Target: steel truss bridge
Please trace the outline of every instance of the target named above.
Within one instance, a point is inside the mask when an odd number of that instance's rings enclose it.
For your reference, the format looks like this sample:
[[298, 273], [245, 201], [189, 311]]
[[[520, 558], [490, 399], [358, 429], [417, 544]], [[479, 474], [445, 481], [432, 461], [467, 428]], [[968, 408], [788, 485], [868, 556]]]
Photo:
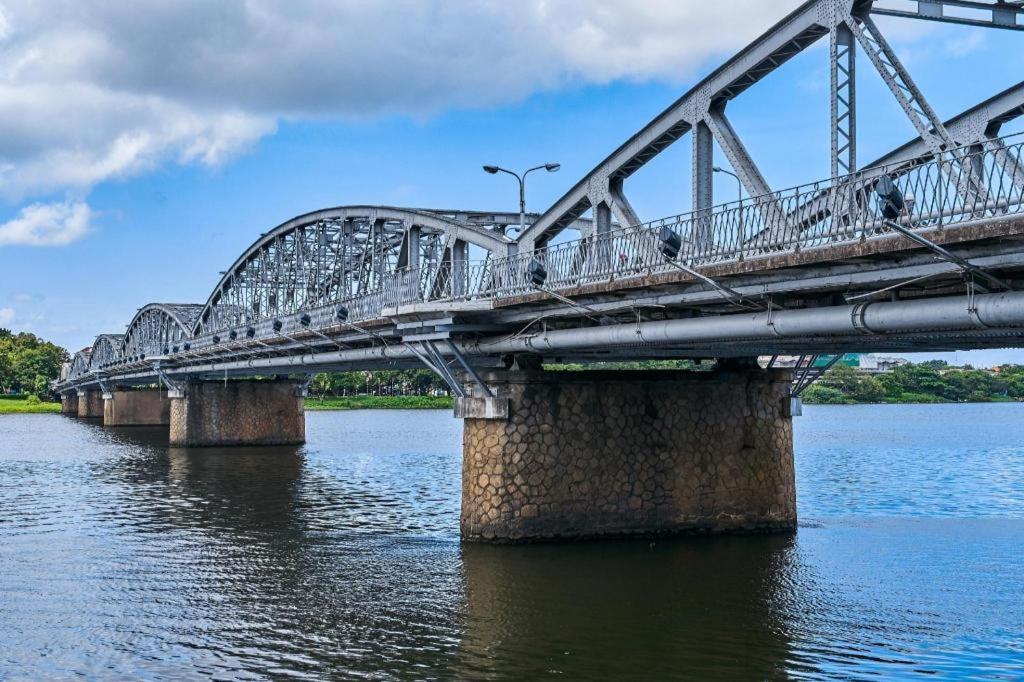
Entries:
[[[430, 366], [462, 396], [461, 374], [524, 357], [583, 362], [649, 358], [747, 357], [761, 355], [837, 355], [843, 352], [941, 350], [1012, 346], [1024, 343], [1024, 138], [1000, 136], [1002, 126], [1024, 113], [1024, 81], [944, 122], [938, 117], [872, 18], [882, 14], [1016, 31], [1024, 30], [1023, 3], [994, 0], [928, 0], [876, 3], [866, 0], [810, 0], [733, 57], [630, 138], [513, 239], [503, 229], [518, 222], [518, 214], [373, 206], [342, 206], [301, 215], [265, 233], [228, 268], [203, 304], [154, 303], [141, 307], [123, 334], [99, 334], [91, 348], [78, 352], [55, 387], [60, 392], [99, 386], [164, 383], [172, 387], [186, 379]], [[730, 101], [820, 39], [829, 40], [832, 177], [781, 191], [770, 187], [725, 114]], [[659, 153], [688, 134], [692, 142], [692, 212], [648, 222], [641, 220], [626, 198], [625, 181]], [[876, 161], [858, 164], [855, 62], [864, 58], [883, 80], [919, 135]], [[750, 199], [712, 206], [713, 155], [716, 144], [728, 159]]]

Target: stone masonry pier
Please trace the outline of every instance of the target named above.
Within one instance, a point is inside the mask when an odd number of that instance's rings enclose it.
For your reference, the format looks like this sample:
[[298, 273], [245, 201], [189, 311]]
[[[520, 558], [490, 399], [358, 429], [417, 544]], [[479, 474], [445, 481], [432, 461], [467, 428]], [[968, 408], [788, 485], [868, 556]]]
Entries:
[[790, 408], [790, 372], [745, 368], [706, 372], [658, 371], [628, 372], [556, 372], [534, 371], [494, 373], [482, 377], [498, 398], [465, 398], [456, 410], [465, 416], [461, 523], [462, 537], [467, 540], [505, 542], [568, 538], [698, 533], [783, 531], [795, 528], [797, 522]]
[[63, 415], [77, 416], [78, 412], [78, 397], [77, 392], [61, 393], [61, 408], [60, 413]]
[[190, 382], [181, 392], [170, 392], [170, 446], [195, 447], [241, 445], [286, 445], [305, 443], [305, 427], [303, 398], [305, 391], [302, 382], [282, 380], [277, 381]]
[[77, 391], [77, 416], [81, 418], [102, 418], [104, 415], [104, 402], [102, 392], [98, 389], [89, 389]]
[[104, 402], [104, 426], [150, 426], [170, 424], [170, 401], [167, 394], [158, 389], [146, 390], [115, 390], [103, 394]]

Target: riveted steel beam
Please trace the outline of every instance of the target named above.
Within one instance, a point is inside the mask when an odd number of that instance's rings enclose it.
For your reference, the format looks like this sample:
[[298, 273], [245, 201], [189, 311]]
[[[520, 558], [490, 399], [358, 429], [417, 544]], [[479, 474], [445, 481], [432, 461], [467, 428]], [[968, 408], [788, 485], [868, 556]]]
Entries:
[[876, 6], [871, 9], [872, 14], [895, 17], [917, 19], [986, 28], [995, 28], [1022, 31], [1024, 27], [1024, 8], [1018, 3], [997, 0], [993, 2], [985, 2], [974, 0], [904, 0], [898, 7]]

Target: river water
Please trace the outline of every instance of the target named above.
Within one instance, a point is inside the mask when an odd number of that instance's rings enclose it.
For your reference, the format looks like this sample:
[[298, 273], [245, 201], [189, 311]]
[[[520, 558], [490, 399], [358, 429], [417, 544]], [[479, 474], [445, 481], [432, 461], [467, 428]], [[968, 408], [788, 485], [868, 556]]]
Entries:
[[461, 423], [445, 412], [309, 412], [307, 445], [300, 448], [171, 450], [159, 429], [110, 429], [54, 415], [0, 416], [0, 679], [70, 678], [249, 679], [290, 677], [388, 679], [615, 679], [944, 678], [1024, 679], [1024, 404], [1000, 405], [809, 407], [795, 422], [800, 527], [795, 535], [509, 547], [463, 546], [458, 540]]

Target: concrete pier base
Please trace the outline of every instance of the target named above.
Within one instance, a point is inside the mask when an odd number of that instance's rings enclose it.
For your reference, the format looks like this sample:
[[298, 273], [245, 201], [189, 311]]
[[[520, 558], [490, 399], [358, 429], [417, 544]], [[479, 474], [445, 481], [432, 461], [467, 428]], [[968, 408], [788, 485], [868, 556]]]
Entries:
[[[555, 372], [533, 371], [488, 374], [483, 378], [497, 398], [469, 398], [456, 412], [465, 414], [461, 529], [464, 540], [506, 542], [567, 538], [721, 532], [762, 532], [794, 529], [797, 522], [790, 408], [790, 372], [740, 368], [705, 372]], [[487, 400], [497, 405], [486, 410]]]
[[231, 381], [226, 382], [202, 382], [190, 383], [180, 396], [172, 394], [170, 410], [170, 446], [193, 447], [243, 445], [291, 445], [305, 443], [305, 428], [303, 394], [303, 384], [293, 381]]
[[157, 426], [170, 424], [170, 400], [165, 393], [156, 388], [148, 390], [115, 390], [104, 395], [104, 426]]
[[61, 394], [61, 409], [60, 413], [63, 415], [74, 416], [78, 416], [78, 398], [77, 393], [68, 393], [66, 394]]
[[90, 389], [77, 392], [77, 416], [81, 418], [103, 418], [104, 414], [104, 402], [101, 391], [97, 389]]

